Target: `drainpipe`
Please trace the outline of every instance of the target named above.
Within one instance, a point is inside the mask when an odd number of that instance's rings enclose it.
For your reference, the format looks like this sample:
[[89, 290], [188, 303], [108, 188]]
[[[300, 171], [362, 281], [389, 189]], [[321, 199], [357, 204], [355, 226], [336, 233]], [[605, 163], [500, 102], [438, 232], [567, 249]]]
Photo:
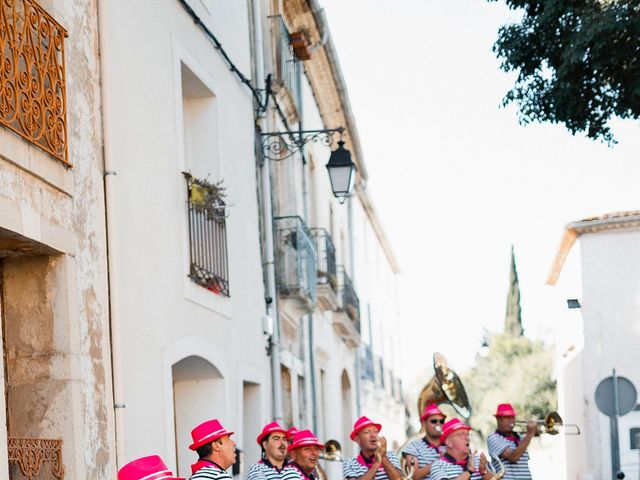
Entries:
[[[280, 344], [280, 321], [277, 309], [277, 297], [275, 273], [274, 237], [273, 231], [274, 227], [271, 182], [271, 168], [269, 160], [261, 158], [260, 171], [262, 213], [264, 225], [265, 246], [264, 251], [264, 267], [266, 271], [266, 282], [267, 314], [274, 320], [274, 332], [269, 338], [271, 357], [272, 397], [273, 419], [281, 424], [283, 420], [283, 407], [281, 377]], [[260, 0], [251, 0], [254, 36], [253, 34], [255, 58], [256, 88], [264, 90], [266, 73], [264, 63], [262, 18]], [[268, 118], [263, 114], [256, 120], [261, 132], [268, 131]], [[261, 152], [256, 153], [261, 157]]]
[[114, 429], [116, 457], [116, 468], [118, 469], [126, 462], [124, 394], [122, 381], [123, 375], [121, 345], [120, 341], [121, 335], [119, 316], [119, 296], [117, 265], [116, 258], [118, 258], [117, 248], [115, 196], [116, 165], [109, 143], [111, 127], [110, 109], [112, 93], [108, 75], [108, 60], [111, 56], [110, 44], [107, 32], [107, 1], [98, 1], [98, 26], [100, 57], [100, 69], [102, 120], [104, 172], [105, 211], [106, 221], [107, 247], [108, 290], [109, 294], [109, 313], [113, 402], [115, 425]]

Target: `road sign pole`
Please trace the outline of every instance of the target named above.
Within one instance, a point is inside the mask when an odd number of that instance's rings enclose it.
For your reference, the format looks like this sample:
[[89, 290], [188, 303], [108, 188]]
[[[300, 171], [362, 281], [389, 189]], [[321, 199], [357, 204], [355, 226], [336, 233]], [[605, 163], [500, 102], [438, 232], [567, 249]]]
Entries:
[[610, 416], [611, 453], [612, 479], [616, 479], [617, 475], [620, 470], [620, 460], [619, 443], [618, 428], [619, 406], [618, 380], [615, 369], [613, 370], [612, 376], [613, 384], [614, 414]]

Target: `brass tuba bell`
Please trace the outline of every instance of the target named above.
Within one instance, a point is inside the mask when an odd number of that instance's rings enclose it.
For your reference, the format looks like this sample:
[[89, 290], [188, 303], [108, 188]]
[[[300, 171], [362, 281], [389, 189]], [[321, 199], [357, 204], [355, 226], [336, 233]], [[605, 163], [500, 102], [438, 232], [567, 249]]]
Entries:
[[418, 414], [420, 415], [427, 404], [434, 403], [438, 404], [447, 403], [451, 405], [462, 417], [466, 419], [470, 418], [472, 411], [466, 392], [459, 376], [449, 367], [448, 362], [442, 354], [436, 352], [433, 356], [433, 363], [435, 374], [422, 389], [418, 398]]

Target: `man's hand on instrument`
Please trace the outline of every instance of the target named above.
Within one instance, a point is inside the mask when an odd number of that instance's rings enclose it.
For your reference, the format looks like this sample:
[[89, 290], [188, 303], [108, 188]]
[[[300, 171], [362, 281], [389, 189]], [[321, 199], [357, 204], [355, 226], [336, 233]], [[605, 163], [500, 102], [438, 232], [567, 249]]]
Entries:
[[479, 465], [479, 470], [481, 474], [482, 474], [487, 471], [487, 459], [483, 452], [480, 454]]
[[530, 419], [527, 423], [527, 434], [533, 436], [537, 434], [538, 430], [538, 426], [536, 422]]

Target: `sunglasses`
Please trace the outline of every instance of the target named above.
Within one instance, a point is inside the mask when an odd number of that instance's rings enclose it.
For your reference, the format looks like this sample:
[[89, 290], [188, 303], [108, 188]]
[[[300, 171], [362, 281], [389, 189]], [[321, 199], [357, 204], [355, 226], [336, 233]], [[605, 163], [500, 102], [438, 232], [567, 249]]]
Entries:
[[432, 424], [438, 424], [442, 425], [446, 422], [445, 421], [444, 419], [431, 419], [429, 422]]

